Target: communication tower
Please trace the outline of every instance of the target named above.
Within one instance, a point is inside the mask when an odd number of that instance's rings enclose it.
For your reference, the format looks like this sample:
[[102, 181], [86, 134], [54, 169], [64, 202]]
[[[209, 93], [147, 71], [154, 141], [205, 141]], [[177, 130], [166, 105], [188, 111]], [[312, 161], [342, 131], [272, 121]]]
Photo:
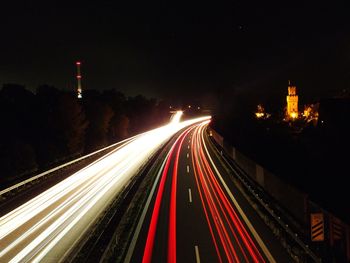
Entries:
[[81, 62], [79, 61], [76, 62], [77, 70], [77, 77], [76, 75], [77, 81], [77, 96], [80, 100], [82, 97], [82, 92], [81, 77], [82, 79], [81, 74], [81, 68], [80, 70]]

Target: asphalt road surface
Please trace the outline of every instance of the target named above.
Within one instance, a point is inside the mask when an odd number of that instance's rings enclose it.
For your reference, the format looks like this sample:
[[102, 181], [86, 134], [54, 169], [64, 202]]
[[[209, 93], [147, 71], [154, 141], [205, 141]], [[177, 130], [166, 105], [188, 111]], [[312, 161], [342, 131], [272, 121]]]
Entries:
[[177, 132], [191, 125], [210, 118], [206, 117], [179, 122], [182, 112], [178, 112], [169, 124], [142, 134], [129, 141], [118, 148], [48, 189], [6, 214], [0, 217], [0, 262], [58, 262], [68, 256], [72, 247], [82, 240], [83, 236], [118, 194], [122, 190], [154, 153], [164, 145]]
[[205, 131], [208, 121], [193, 125], [188, 128], [177, 138], [164, 161], [145, 206], [127, 253], [125, 262], [211, 262], [291, 262], [291, 259], [269, 229], [263, 222], [229, 177], [220, 160], [220, 155], [209, 140]]

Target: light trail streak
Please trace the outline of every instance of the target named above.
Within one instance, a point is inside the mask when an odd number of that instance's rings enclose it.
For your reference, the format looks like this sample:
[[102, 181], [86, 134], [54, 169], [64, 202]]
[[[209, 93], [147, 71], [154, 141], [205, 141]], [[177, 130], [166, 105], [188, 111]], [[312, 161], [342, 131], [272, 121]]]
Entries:
[[68, 255], [72, 247], [76, 243], [116, 196], [130, 181], [146, 161], [176, 133], [182, 129], [190, 126], [195, 123], [206, 120], [210, 117], [204, 117], [181, 122], [174, 122], [140, 135], [120, 147], [64, 180], [0, 218], [0, 262], [23, 262], [56, 261], [61, 260], [64, 255]]
[[[176, 198], [179, 158], [180, 152], [185, 150], [182, 146], [185, 139], [190, 132], [193, 134], [193, 138], [190, 142], [191, 146], [191, 159], [195, 183], [197, 187], [201, 204], [217, 256], [217, 262], [249, 262], [262, 263], [267, 261], [274, 262], [275, 261], [244, 213], [229, 189], [226, 184], [214, 163], [207, 148], [204, 136], [204, 130], [209, 121], [203, 121], [192, 126], [185, 131], [180, 135], [172, 146], [168, 154], [163, 167], [160, 171], [162, 174], [151, 217], [142, 262], [146, 263], [156, 260], [160, 260], [164, 261], [166, 259], [152, 259], [152, 255], [155, 244], [157, 229], [157, 224], [161, 213], [160, 209], [168, 204], [161, 204], [165, 198], [165, 185], [168, 179], [170, 186], [169, 200], [168, 236], [167, 257], [166, 262], [171, 263], [177, 263], [176, 233], [177, 229], [176, 222]], [[189, 202], [192, 203], [192, 193], [189, 187]], [[188, 173], [190, 168], [187, 164], [186, 168]], [[160, 233], [163, 237], [165, 233]]]
[[172, 181], [171, 189], [169, 219], [169, 228], [168, 233], [169, 231], [168, 242], [168, 263], [176, 263], [176, 209], [177, 187], [178, 167], [180, 154], [181, 150], [184, 140], [187, 135], [194, 127], [191, 127], [185, 131], [180, 137], [180, 142], [178, 143], [178, 147], [175, 159]]
[[110, 148], [117, 147], [118, 145], [122, 145], [129, 142], [133, 140], [137, 137], [142, 135], [144, 134], [140, 134], [135, 136], [128, 138], [124, 140], [108, 146], [104, 148], [98, 150], [76, 159], [63, 164], [44, 172], [25, 180], [0, 191], [0, 196], [5, 194], [24, 185], [29, 183], [53, 172], [80, 161], [85, 159], [98, 153], [106, 150]]
[[138, 238], [144, 221], [152, 198], [157, 186], [160, 179], [163, 171], [168, 159], [168, 157], [171, 153], [171, 151], [169, 151], [161, 166], [161, 168], [158, 172], [155, 180], [152, 187], [150, 194], [147, 199], [146, 203], [144, 207], [139, 221], [137, 226], [133, 237], [126, 256], [124, 261], [125, 263], [129, 263], [131, 260], [132, 254], [134, 251], [136, 244]]
[[171, 118], [171, 123], [174, 124], [179, 123], [182, 115], [183, 115], [183, 112], [181, 111], [177, 111]]
[[[210, 156], [205, 144], [204, 135], [204, 128], [208, 123], [202, 123], [194, 130], [191, 148], [192, 162], [194, 169], [195, 179], [203, 209], [217, 254], [220, 263], [224, 254], [228, 262], [239, 262], [242, 260], [237, 253], [239, 251], [245, 262], [265, 262], [264, 258], [261, 254], [254, 241], [239, 217], [228, 198], [226, 193], [218, 181], [216, 176], [219, 176], [222, 182], [222, 179]], [[237, 209], [241, 208], [234, 202]], [[211, 166], [208, 161], [209, 157]], [[270, 259], [269, 255], [265, 255]], [[215, 172], [212, 169], [213, 165]], [[205, 153], [203, 149], [207, 150]], [[227, 189], [225, 184], [225, 191]], [[264, 248], [261, 249], [265, 252]]]
[[168, 158], [163, 171], [160, 183], [157, 194], [155, 203], [152, 214], [150, 225], [148, 232], [142, 263], [150, 263], [152, 258], [153, 249], [155, 236], [160, 209], [161, 202], [164, 191], [164, 187], [166, 180], [167, 175], [170, 164], [171, 157], [173, 153], [175, 144], [174, 144], [171, 149], [169, 155], [168, 153]]
[[[162, 198], [170, 164], [172, 157], [174, 151], [178, 143], [182, 144], [185, 137], [192, 128], [191, 126], [177, 138], [175, 142], [172, 146], [167, 156], [167, 160], [165, 166], [163, 170], [161, 179], [157, 193], [152, 213], [151, 220], [147, 236], [146, 243], [143, 256], [142, 263], [147, 263], [151, 262], [152, 258], [154, 243], [156, 232]], [[175, 257], [175, 263], [176, 261], [176, 180], [178, 179], [175, 178], [172, 183], [172, 194], [171, 201], [169, 229], [168, 254], [168, 261]], [[178, 162], [179, 149], [176, 156]], [[177, 169], [175, 175], [175, 169], [173, 175], [177, 176]]]
[[204, 133], [203, 131], [201, 136], [204, 143], [203, 145], [206, 153], [213, 167], [218, 178], [219, 178], [222, 185], [226, 191], [227, 194], [230, 198], [232, 202], [242, 218], [257, 242], [264, 253], [269, 262], [273, 263], [276, 262], [276, 261], [257, 232], [256, 231], [252, 224], [238, 203], [236, 199], [233, 195], [231, 191], [228, 187], [214, 163], [210, 155], [204, 139]]

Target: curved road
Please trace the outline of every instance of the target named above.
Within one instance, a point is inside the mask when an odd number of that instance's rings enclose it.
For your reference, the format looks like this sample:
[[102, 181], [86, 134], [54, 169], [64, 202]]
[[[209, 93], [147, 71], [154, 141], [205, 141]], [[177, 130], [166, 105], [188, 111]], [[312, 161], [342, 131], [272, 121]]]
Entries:
[[72, 247], [79, 242], [89, 228], [108, 205], [129, 182], [132, 178], [156, 151], [160, 148], [175, 134], [186, 127], [210, 118], [206, 117], [179, 122], [179, 118], [182, 113], [178, 112], [170, 124], [145, 133], [129, 141], [107, 155], [103, 157], [10, 212], [0, 218], [0, 262], [58, 262], [65, 258], [69, 253]]
[[132, 240], [124, 262], [211, 262], [291, 262], [290, 258], [268, 228], [261, 220], [258, 215], [244, 198], [238, 188], [233, 184], [221, 163], [219, 154], [209, 139], [205, 131], [209, 121], [205, 121], [199, 124], [194, 124], [183, 132], [177, 139], [170, 150], [159, 172], [145, 206]]

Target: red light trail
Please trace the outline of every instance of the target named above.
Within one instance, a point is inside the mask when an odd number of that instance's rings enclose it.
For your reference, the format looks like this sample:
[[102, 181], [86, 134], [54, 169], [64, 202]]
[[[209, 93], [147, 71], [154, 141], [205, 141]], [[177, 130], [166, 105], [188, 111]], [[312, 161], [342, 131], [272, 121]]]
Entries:
[[176, 193], [177, 173], [177, 169], [180, 151], [182, 145], [185, 137], [190, 131], [194, 127], [191, 127], [181, 134], [181, 135], [175, 142], [171, 149], [165, 166], [163, 171], [162, 176], [157, 194], [153, 211], [152, 215], [145, 248], [142, 262], [147, 263], [151, 262], [154, 243], [161, 203], [164, 191], [165, 184], [167, 177], [168, 172], [173, 153], [176, 147], [178, 147], [174, 167], [172, 184], [171, 199], [170, 209], [169, 228], [168, 251], [168, 262], [176, 262]]
[[[183, 143], [188, 134], [192, 131], [191, 147], [187, 146], [191, 154], [194, 179], [198, 192], [200, 205], [204, 214], [205, 221], [212, 240], [212, 245], [216, 254], [216, 261], [219, 262], [260, 262], [266, 262], [266, 258], [274, 262], [272, 256], [261, 247], [261, 242], [256, 241], [256, 233], [252, 232], [251, 225], [246, 225], [247, 221], [235, 202], [227, 191], [227, 186], [223, 187], [222, 178], [218, 179], [219, 176], [218, 171], [209, 154], [204, 137], [205, 129], [209, 121], [206, 121], [199, 124], [196, 124], [182, 132], [172, 146], [167, 156], [165, 165], [161, 174], [161, 178], [155, 199], [143, 253], [142, 263], [148, 263], [158, 259], [152, 257], [154, 247], [159, 245], [156, 242], [156, 236], [161, 207], [167, 207], [169, 213], [165, 213], [168, 217], [167, 237], [168, 243], [166, 248], [167, 252], [167, 263], [177, 263], [177, 240], [176, 236], [177, 230], [177, 191], [178, 177], [183, 175], [179, 169], [180, 152], [184, 150]], [[166, 180], [169, 180], [170, 192], [165, 191]], [[196, 253], [198, 253], [198, 246], [196, 246]], [[189, 168], [187, 165], [187, 173], [189, 173]]]

